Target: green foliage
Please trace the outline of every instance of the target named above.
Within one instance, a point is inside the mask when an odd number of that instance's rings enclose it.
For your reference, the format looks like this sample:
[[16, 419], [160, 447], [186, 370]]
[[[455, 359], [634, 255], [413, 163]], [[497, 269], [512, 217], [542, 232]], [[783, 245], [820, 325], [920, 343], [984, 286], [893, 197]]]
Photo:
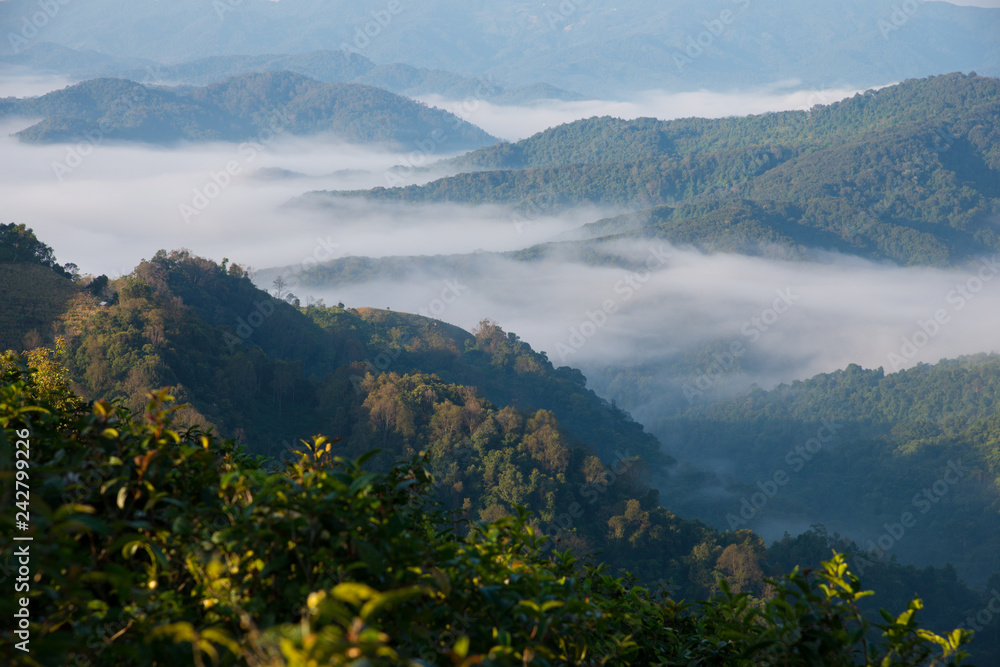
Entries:
[[960, 647], [969, 641], [971, 634], [959, 628], [944, 638], [919, 628], [915, 621], [915, 613], [924, 606], [919, 599], [913, 599], [905, 612], [895, 618], [882, 610], [885, 623], [875, 625], [882, 632], [883, 642], [870, 646], [867, 637], [872, 624], [860, 611], [857, 602], [873, 593], [861, 589], [859, 579], [850, 572], [843, 554], [835, 554], [831, 560], [823, 562], [812, 578], [808, 570], [800, 573], [798, 568], [774, 583], [774, 596], [760, 609], [753, 608], [747, 594], [734, 594], [723, 584], [723, 603], [708, 608], [706, 615], [728, 630], [726, 636], [743, 650], [734, 663], [746, 658], [750, 664], [771, 665], [818, 665], [844, 667], [859, 665], [958, 665], [968, 656]]
[[[328, 202], [331, 195], [410, 203], [438, 201], [509, 205], [517, 222], [581, 205], [613, 206], [629, 212], [620, 217], [600, 221], [579, 231], [587, 236], [660, 238], [709, 250], [803, 258], [820, 249], [909, 264], [952, 266], [980, 254], [1000, 251], [1000, 239], [992, 221], [1000, 210], [1000, 80], [971, 75], [951, 74], [902, 83], [814, 109], [736, 118], [675, 120], [592, 118], [553, 128], [517, 143], [491, 146], [453, 160], [451, 165], [464, 172], [422, 185], [306, 195], [311, 203]], [[521, 254], [529, 260], [535, 248]]]
[[69, 276], [57, 262], [52, 248], [40, 241], [31, 229], [22, 224], [0, 224], [0, 263], [9, 263], [13, 264], [24, 263], [37, 264], [51, 269], [61, 275]]
[[[749, 523], [736, 516], [739, 526], [757, 528], [759, 520], [801, 517], [871, 536], [860, 546], [874, 551], [874, 541], [907, 510], [918, 520], [891, 550], [906, 562], [954, 564], [962, 576], [980, 585], [997, 569], [1000, 528], [1000, 481], [996, 405], [1000, 397], [1000, 358], [994, 355], [978, 355], [910, 368], [890, 375], [882, 369], [863, 369], [856, 365], [768, 391], [754, 390], [739, 399], [697, 406], [652, 420], [652, 430], [675, 435], [675, 455], [685, 460], [729, 459], [734, 465], [733, 479], [723, 481], [737, 500], [716, 503], [687, 501], [669, 492], [667, 502], [684, 514], [702, 517], [717, 526], [733, 525], [730, 515], [740, 514], [740, 497], [751, 497], [759, 481], [770, 480], [777, 469], [789, 473], [791, 480]], [[827, 423], [837, 426], [834, 438], [812, 453], [803, 449]], [[933, 537], [945, 529], [962, 548]]]
[[136, 141], [159, 144], [186, 141], [254, 141], [240, 149], [245, 158], [282, 131], [296, 136], [330, 132], [349, 141], [408, 145], [432, 136], [447, 139], [433, 144], [435, 152], [443, 144], [450, 150], [479, 147], [496, 141], [489, 134], [449, 113], [370, 86], [347, 83], [323, 83], [290, 71], [242, 74], [204, 87], [169, 88], [144, 85], [123, 79], [98, 78], [38, 97], [6, 101], [4, 113], [45, 118], [39, 123], [16, 134], [21, 140], [40, 143], [79, 141], [98, 128], [118, 141]]
[[[17, 651], [9, 634], [0, 649], [7, 664], [292, 665], [465, 665], [650, 664], [809, 665], [811, 653], [822, 647], [825, 664], [846, 664], [860, 649], [883, 664], [916, 665], [935, 655], [936, 664], [959, 664], [965, 635], [959, 630], [945, 639], [919, 629], [912, 618], [920, 603], [884, 625], [884, 642], [869, 648], [851, 624], [866, 627], [853, 604], [862, 594], [838, 555], [815, 584], [796, 572], [775, 585], [773, 599], [751, 606], [748, 595], [724, 592], [697, 611], [559, 552], [550, 555], [523, 510], [499, 521], [458, 525], [428, 502], [431, 478], [421, 457], [379, 473], [364, 468], [369, 455], [351, 461], [335, 454], [339, 444], [318, 436], [302, 446], [293, 460], [273, 472], [229, 441], [220, 441], [196, 427], [176, 429], [170, 416], [178, 410], [165, 391], [153, 392], [142, 418], [105, 401], [87, 405], [72, 396], [43, 353], [35, 364], [10, 356], [0, 366], [0, 452], [4, 498], [13, 494], [16, 441], [26, 441], [31, 496], [30, 654]], [[10, 553], [13, 517], [7, 512], [0, 517], [4, 552]], [[12, 596], [0, 597], [0, 613], [11, 618], [16, 602]], [[774, 644], [799, 631], [773, 661]]]

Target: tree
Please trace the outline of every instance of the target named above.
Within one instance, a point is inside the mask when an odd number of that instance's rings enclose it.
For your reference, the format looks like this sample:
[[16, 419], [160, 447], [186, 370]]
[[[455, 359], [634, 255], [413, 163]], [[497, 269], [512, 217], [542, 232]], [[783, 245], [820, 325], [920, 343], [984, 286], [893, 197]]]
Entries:
[[0, 224], [0, 263], [32, 263], [42, 265], [62, 273], [63, 269], [57, 264], [52, 248], [41, 242], [30, 228], [23, 224], [18, 225], [11, 224]]
[[95, 296], [102, 296], [108, 287], [109, 281], [108, 277], [106, 275], [102, 274], [91, 281], [87, 288], [88, 291]]
[[284, 299], [286, 292], [287, 282], [282, 276], [278, 276], [273, 280], [272, 284], [274, 288], [274, 296], [279, 299]]

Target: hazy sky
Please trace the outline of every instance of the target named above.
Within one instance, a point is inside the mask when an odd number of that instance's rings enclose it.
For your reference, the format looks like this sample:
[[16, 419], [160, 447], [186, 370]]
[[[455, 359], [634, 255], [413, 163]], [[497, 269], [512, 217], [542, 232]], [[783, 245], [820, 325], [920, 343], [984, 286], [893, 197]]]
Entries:
[[945, 1], [950, 4], [966, 6], [973, 6], [989, 8], [1000, 8], [1000, 0], [931, 0], [934, 1]]

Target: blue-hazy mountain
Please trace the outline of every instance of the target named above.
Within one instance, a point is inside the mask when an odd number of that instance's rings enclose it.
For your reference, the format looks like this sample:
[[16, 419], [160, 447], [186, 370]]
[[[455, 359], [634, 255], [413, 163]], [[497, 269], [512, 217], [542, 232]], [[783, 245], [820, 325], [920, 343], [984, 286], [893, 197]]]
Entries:
[[284, 132], [299, 135], [329, 133], [347, 141], [405, 146], [424, 140], [431, 150], [444, 152], [488, 145], [498, 141], [486, 132], [448, 112], [434, 108], [384, 90], [359, 84], [323, 83], [288, 71], [241, 75], [203, 87], [166, 87], [145, 85], [125, 79], [95, 79], [30, 99], [0, 98], [0, 116], [42, 117], [42, 121], [18, 133], [23, 141], [41, 143], [77, 140], [98, 129], [118, 141], [169, 143], [180, 141], [242, 141], [261, 131]]
[[583, 96], [542, 83], [512, 87], [492, 78], [466, 77], [444, 70], [420, 68], [400, 63], [377, 64], [357, 53], [337, 49], [282, 55], [269, 54], [212, 56], [182, 63], [166, 64], [149, 59], [111, 56], [91, 50], [78, 50], [43, 41], [12, 55], [0, 56], [0, 63], [22, 68], [33, 73], [65, 75], [77, 80], [112, 77], [159, 84], [205, 85], [240, 75], [259, 72], [290, 71], [324, 82], [365, 84], [408, 96], [439, 95], [453, 99], [473, 98], [501, 104], [521, 104], [541, 100], [580, 100]]
[[864, 86], [955, 70], [1000, 74], [1000, 10], [956, 6], [941, 2], [919, 2], [905, 8], [892, 0], [844, 0], [837, 2], [774, 0], [766, 3], [743, 0], [678, 1], [636, 0], [612, 5], [588, 0], [545, 1], [471, 0], [459, 4], [444, 0], [428, 0], [418, 4], [403, 0], [216, 0], [178, 0], [168, 3], [137, 3], [124, 0], [100, 0], [62, 5], [40, 28], [24, 27], [39, 7], [33, 0], [6, 0], [0, 4], [0, 25], [5, 35], [24, 29], [29, 37], [2, 40], [5, 54], [43, 41], [115, 55], [173, 62], [224, 54], [302, 53], [322, 49], [346, 49], [381, 63], [400, 62], [416, 67], [450, 70], [465, 76], [492, 76], [519, 86], [542, 81], [577, 92], [596, 96], [653, 89], [735, 88], [793, 80], [812, 86], [839, 84]]

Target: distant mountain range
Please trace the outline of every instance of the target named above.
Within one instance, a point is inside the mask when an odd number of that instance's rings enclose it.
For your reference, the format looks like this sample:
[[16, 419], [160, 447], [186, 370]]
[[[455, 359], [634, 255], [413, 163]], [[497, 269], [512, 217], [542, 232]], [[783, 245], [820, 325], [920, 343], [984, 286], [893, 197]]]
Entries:
[[532, 0], [387, 2], [383, 0], [298, 0], [294, 2], [177, 0], [167, 3], [137, 3], [124, 0], [95, 0], [62, 4], [41, 28], [33, 29], [28, 18], [38, 11], [37, 0], [0, 1], [0, 23], [18, 39], [4, 39], [0, 47], [9, 55], [44, 41], [117, 56], [176, 62], [229, 54], [304, 53], [319, 50], [345, 50], [379, 62], [450, 71], [466, 77], [493, 77], [517, 86], [543, 81], [594, 98], [648, 91], [746, 88], [791, 81], [814, 87], [837, 85], [861, 87], [958, 70], [1000, 76], [1000, 9], [963, 7], [941, 2], [902, 3], [895, 0], [848, 0], [825, 2], [726, 0], [632, 0], [626, 3]]
[[613, 205], [629, 213], [579, 229], [568, 237], [592, 245], [619, 236], [662, 239], [707, 250], [805, 257], [823, 249], [904, 264], [953, 265], [978, 254], [1000, 251], [996, 222], [1000, 207], [1000, 79], [952, 74], [904, 83], [803, 112], [781, 112], [741, 118], [624, 121], [612, 118], [591, 118], [551, 129], [514, 144], [497, 144], [450, 161], [449, 166], [465, 172], [423, 185], [355, 192], [316, 192], [298, 199], [299, 204], [323, 206], [347, 196], [407, 204], [444, 201], [472, 204], [505, 204], [522, 217], [551, 213], [583, 204]]
[[109, 140], [166, 144], [182, 141], [245, 141], [258, 135], [285, 132], [295, 135], [329, 133], [350, 142], [391, 144], [432, 153], [465, 150], [495, 143], [499, 140], [450, 113], [374, 87], [357, 84], [320, 82], [295, 73], [281, 71], [236, 76], [204, 87], [169, 87], [146, 85], [124, 79], [95, 79], [35, 98], [0, 100], [0, 116], [43, 117], [42, 121], [16, 134], [24, 141], [38, 143], [80, 140], [97, 131]]
[[348, 51], [329, 50], [287, 55], [237, 55], [215, 56], [177, 64], [165, 64], [149, 59], [110, 56], [91, 50], [78, 50], [50, 43], [38, 43], [14, 55], [0, 56], [0, 63], [25, 68], [34, 72], [62, 74], [78, 80], [114, 77], [154, 84], [175, 84], [206, 85], [232, 77], [255, 72], [290, 71], [321, 81], [333, 83], [357, 83], [381, 88], [410, 97], [437, 95], [450, 99], [470, 99], [487, 101], [496, 104], [523, 104], [545, 100], [578, 101], [584, 97], [543, 83], [519, 86], [508, 86], [491, 78], [461, 76], [444, 70], [421, 68], [399, 63], [377, 64], [362, 55]]

